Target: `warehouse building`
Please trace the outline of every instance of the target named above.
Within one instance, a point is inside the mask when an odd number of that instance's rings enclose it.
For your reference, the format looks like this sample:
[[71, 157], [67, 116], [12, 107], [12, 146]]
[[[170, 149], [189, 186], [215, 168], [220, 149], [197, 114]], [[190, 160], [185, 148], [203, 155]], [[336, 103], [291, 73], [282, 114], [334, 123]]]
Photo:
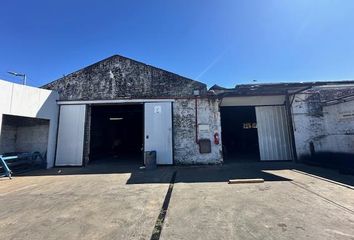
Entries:
[[337, 168], [347, 171], [354, 171], [354, 81], [334, 81], [328, 82], [286, 83], [237, 85], [235, 88], [227, 89], [216, 85], [211, 88], [218, 96], [220, 103], [223, 149], [225, 161], [243, 159], [267, 161], [289, 160], [308, 163]]
[[[60, 109], [56, 165], [85, 165], [91, 162], [115, 158], [131, 159], [142, 163], [144, 151], [156, 150], [158, 164], [217, 164], [222, 162], [243, 161], [307, 161], [322, 152], [334, 152], [332, 141], [343, 133], [348, 146], [341, 146], [341, 153], [349, 154], [353, 153], [351, 129], [353, 119], [346, 117], [339, 128], [331, 129], [327, 122], [337, 118], [335, 111], [342, 111], [342, 101], [339, 105], [332, 102], [339, 97], [350, 97], [354, 87], [354, 82], [346, 81], [338, 82], [288, 83], [238, 85], [230, 90], [215, 85], [208, 91], [205, 84], [120, 56], [116, 55], [80, 70], [44, 86], [44, 88], [58, 91], [60, 98], [58, 102]], [[348, 104], [345, 115], [354, 109]], [[331, 105], [326, 104], [331, 101]]]
[[[4, 82], [0, 82], [1, 92], [7, 92], [1, 95], [0, 152], [17, 151], [31, 151], [37, 149], [47, 154], [47, 166], [85, 166], [92, 163], [104, 163], [109, 161], [135, 163], [143, 164], [144, 151], [156, 151], [157, 163], [161, 165], [184, 164], [215, 164], [239, 161], [296, 161], [346, 169], [354, 169], [354, 81], [260, 84], [252, 84], [238, 85], [234, 88], [225, 88], [215, 85], [208, 90], [205, 84], [175, 74], [122, 56], [115, 55], [49, 83], [39, 89]], [[32, 119], [17, 119], [20, 116]]]
[[205, 84], [123, 57], [116, 55], [61, 78], [44, 86], [43, 88], [58, 91], [60, 98], [58, 102], [60, 109], [59, 124], [55, 166], [82, 166], [94, 161], [105, 161], [109, 159], [137, 161], [143, 163], [143, 151], [157, 151], [157, 164], [199, 164], [222, 163], [222, 145], [213, 139], [220, 136], [220, 121], [218, 107], [218, 100], [215, 96], [209, 95]]

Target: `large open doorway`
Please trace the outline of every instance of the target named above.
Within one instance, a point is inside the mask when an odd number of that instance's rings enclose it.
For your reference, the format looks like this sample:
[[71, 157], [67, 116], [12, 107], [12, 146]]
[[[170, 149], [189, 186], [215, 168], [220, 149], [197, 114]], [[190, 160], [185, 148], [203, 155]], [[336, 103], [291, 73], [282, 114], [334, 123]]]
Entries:
[[254, 106], [229, 106], [220, 108], [221, 114], [222, 140], [223, 146], [224, 159], [226, 162], [237, 161], [257, 161], [260, 159], [259, 154], [259, 149], [257, 127], [256, 114]]
[[[11, 157], [16, 157], [7, 163], [10, 168], [15, 174], [20, 172], [38, 168], [45, 168], [47, 165], [46, 155], [47, 156], [50, 120], [3, 114], [2, 116], [2, 120], [0, 136], [0, 155]], [[4, 170], [2, 164], [0, 164], [0, 175], [4, 174]]]
[[144, 111], [143, 104], [130, 104], [128, 105], [102, 105], [92, 106], [91, 111], [90, 151], [90, 162], [96, 162], [96, 163], [104, 161], [116, 162], [143, 163]]
[[15, 152], [40, 152], [44, 157], [47, 151], [48, 145], [49, 123], [50, 121], [46, 119], [34, 118], [18, 116], [3, 114], [2, 124], [0, 138], [0, 154], [4, 153]]

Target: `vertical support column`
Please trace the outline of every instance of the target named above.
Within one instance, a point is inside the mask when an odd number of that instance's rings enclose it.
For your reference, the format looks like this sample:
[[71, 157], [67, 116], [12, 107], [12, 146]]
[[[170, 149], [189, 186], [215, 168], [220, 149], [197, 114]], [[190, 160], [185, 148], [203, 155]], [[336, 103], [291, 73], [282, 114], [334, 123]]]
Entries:
[[85, 120], [84, 144], [84, 160], [83, 165], [86, 167], [90, 160], [90, 146], [91, 128], [91, 105], [86, 105], [86, 113]]
[[285, 99], [285, 104], [287, 117], [288, 123], [289, 131], [291, 142], [292, 150], [293, 154], [293, 158], [296, 163], [298, 161], [297, 156], [295, 139], [294, 132], [293, 122], [291, 105], [289, 97], [289, 94], [290, 93], [286, 92]]

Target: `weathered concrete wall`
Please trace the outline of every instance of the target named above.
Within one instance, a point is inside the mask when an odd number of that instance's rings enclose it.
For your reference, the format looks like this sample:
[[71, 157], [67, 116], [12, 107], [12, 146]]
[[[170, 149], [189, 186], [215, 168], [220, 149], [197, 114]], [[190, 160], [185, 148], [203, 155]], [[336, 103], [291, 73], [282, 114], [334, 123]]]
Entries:
[[59, 91], [61, 100], [105, 100], [125, 98], [157, 98], [170, 97], [193, 96], [193, 90], [198, 89], [201, 94], [205, 94], [207, 90], [205, 84], [185, 78], [181, 76], [120, 56], [116, 55], [68, 75], [58, 80], [43, 86], [43, 88]]
[[56, 101], [59, 97], [55, 91], [50, 91], [33, 87], [21, 85], [0, 80], [0, 135], [2, 132], [2, 114], [26, 117], [46, 119], [50, 121], [49, 126], [49, 133], [47, 149], [47, 167], [52, 167], [54, 163], [55, 148], [58, 116], [58, 106]]
[[0, 143], [0, 153], [7, 152], [15, 152], [16, 150], [16, 130], [17, 132], [16, 126], [9, 125], [7, 124], [3, 124], [1, 128]]
[[320, 150], [331, 149], [337, 152], [347, 153], [354, 154], [354, 102], [352, 99], [351, 101], [325, 106], [323, 107], [324, 117], [324, 124], [326, 131], [327, 136], [323, 139], [329, 144], [320, 147], [325, 148]]
[[340, 165], [350, 155], [354, 156], [354, 101], [342, 102], [337, 102], [333, 104], [326, 104], [327, 101], [343, 96], [351, 95], [354, 91], [354, 87], [347, 87], [321, 88], [316, 88], [301, 94], [296, 95], [292, 108], [294, 131], [297, 154], [300, 161], [311, 161], [330, 166]]
[[294, 101], [292, 105], [293, 127], [296, 147], [296, 151], [299, 159], [304, 156], [310, 155], [310, 142], [313, 142], [324, 133], [324, 122], [322, 112], [317, 111], [313, 111], [313, 105], [320, 105], [319, 99], [315, 101], [313, 93], [306, 94], [297, 94]]
[[198, 124], [204, 124], [209, 125], [210, 130], [209, 133], [199, 133], [199, 139], [210, 139], [211, 143], [211, 153], [207, 153], [203, 154], [199, 153], [199, 146], [196, 142], [195, 99], [177, 99], [173, 105], [173, 118], [174, 150], [174, 160], [176, 164], [216, 164], [222, 162], [222, 146], [221, 141], [219, 145], [214, 144], [214, 133], [217, 132], [221, 134], [220, 116], [218, 104], [217, 100], [203, 98], [197, 100], [198, 120]]
[[49, 120], [38, 119], [34, 118], [23, 117], [8, 115], [3, 115], [2, 124], [2, 131], [0, 137], [0, 146], [1, 152], [31, 152], [38, 151], [45, 155], [48, 147]]
[[17, 130], [16, 147], [16, 151], [23, 152], [34, 151], [38, 151], [44, 154], [46, 153], [48, 144], [49, 124], [50, 123], [46, 124], [42, 124], [40, 125], [28, 126], [18, 127]]

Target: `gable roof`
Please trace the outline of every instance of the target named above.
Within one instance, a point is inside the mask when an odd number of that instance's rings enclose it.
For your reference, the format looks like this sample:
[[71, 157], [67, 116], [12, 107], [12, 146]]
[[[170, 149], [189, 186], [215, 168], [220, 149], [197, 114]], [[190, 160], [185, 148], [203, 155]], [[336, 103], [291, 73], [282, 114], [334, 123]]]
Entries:
[[[172, 97], [193, 96], [193, 90], [199, 90], [202, 95], [207, 93], [207, 88], [206, 84], [187, 78], [165, 70], [125, 57], [118, 55], [114, 55], [110, 57], [88, 66], [45, 85], [42, 88], [57, 90], [63, 100], [79, 100], [96, 98], [97, 99], [136, 98], [167, 97]], [[94, 89], [98, 90], [95, 93]]]
[[115, 59], [123, 59], [128, 60], [137, 64], [145, 66], [161, 71], [171, 74], [176, 75], [174, 76], [179, 77], [190, 81], [199, 84], [206, 86], [206, 84], [202, 83], [202, 82], [191, 79], [177, 74], [167, 70], [151, 65], [147, 64], [137, 60], [127, 57], [120, 55], [116, 54], [111, 56], [94, 63], [75, 71], [64, 76], [58, 79], [52, 81], [41, 86], [41, 88], [45, 88], [46, 86], [61, 80], [62, 79], [70, 76], [84, 71], [88, 71], [93, 68], [105, 62], [114, 60]]

